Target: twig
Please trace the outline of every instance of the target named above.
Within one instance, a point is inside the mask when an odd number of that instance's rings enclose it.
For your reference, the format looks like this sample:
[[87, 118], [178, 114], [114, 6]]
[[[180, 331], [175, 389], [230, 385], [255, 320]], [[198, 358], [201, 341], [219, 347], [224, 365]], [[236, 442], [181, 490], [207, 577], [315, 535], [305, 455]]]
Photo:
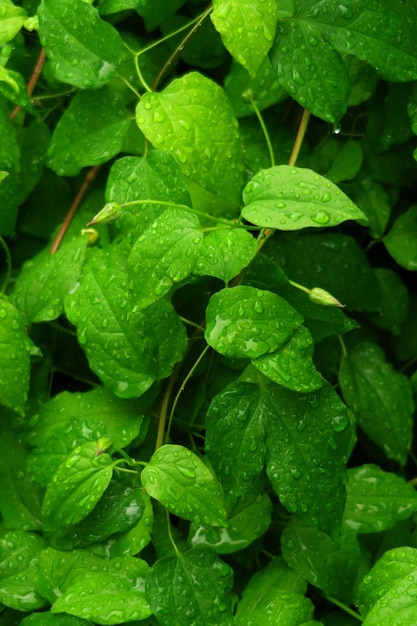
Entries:
[[[27, 90], [29, 97], [33, 95], [32, 94], [36, 85], [42, 70], [46, 57], [44, 48], [42, 48], [36, 64], [32, 74], [28, 82], [27, 86]], [[10, 115], [10, 119], [13, 120], [21, 109], [21, 105], [17, 105], [13, 110]]]

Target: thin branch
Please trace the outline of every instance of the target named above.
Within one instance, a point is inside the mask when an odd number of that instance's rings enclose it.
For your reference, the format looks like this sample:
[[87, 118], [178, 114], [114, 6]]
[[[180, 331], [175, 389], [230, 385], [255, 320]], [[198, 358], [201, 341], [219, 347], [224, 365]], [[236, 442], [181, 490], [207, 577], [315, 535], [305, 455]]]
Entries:
[[[28, 82], [27, 86], [27, 90], [29, 97], [33, 95], [32, 94], [36, 85], [42, 70], [46, 57], [44, 48], [42, 48], [36, 64], [32, 74]], [[13, 110], [10, 115], [10, 119], [13, 120], [21, 109], [21, 105], [17, 105]]]

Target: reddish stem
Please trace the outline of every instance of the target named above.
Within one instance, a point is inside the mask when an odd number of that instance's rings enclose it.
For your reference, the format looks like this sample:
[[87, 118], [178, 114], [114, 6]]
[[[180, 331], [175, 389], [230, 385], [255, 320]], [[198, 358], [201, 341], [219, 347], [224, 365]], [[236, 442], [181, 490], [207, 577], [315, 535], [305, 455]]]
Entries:
[[[28, 82], [27, 86], [27, 90], [29, 97], [32, 96], [33, 91], [36, 85], [42, 70], [45, 60], [46, 56], [44, 48], [42, 48], [36, 64], [32, 74]], [[10, 119], [13, 120], [21, 109], [21, 105], [17, 105], [13, 110], [10, 115]]]
[[82, 185], [73, 201], [61, 227], [54, 241], [50, 250], [50, 254], [55, 254], [61, 243], [82, 200], [89, 187], [95, 178], [99, 169], [99, 166], [93, 166], [88, 172], [84, 180]]

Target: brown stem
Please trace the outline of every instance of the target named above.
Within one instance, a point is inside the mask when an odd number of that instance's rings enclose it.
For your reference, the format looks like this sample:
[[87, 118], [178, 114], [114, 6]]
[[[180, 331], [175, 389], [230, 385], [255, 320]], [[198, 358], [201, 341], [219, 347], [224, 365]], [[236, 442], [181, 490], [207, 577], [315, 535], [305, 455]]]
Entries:
[[[28, 82], [27, 86], [27, 90], [29, 97], [33, 95], [32, 94], [36, 85], [42, 70], [46, 57], [44, 48], [42, 48], [36, 64], [32, 74]], [[13, 110], [10, 115], [10, 119], [13, 120], [21, 109], [21, 105], [17, 105]]]
[[294, 166], [298, 158], [299, 154], [308, 125], [310, 114], [306, 109], [304, 109], [301, 120], [293, 147], [292, 152], [289, 159], [288, 166]]
[[84, 180], [82, 185], [73, 201], [61, 227], [54, 241], [50, 250], [50, 254], [54, 254], [59, 247], [67, 231], [83, 197], [96, 176], [100, 166], [93, 166], [88, 172]]

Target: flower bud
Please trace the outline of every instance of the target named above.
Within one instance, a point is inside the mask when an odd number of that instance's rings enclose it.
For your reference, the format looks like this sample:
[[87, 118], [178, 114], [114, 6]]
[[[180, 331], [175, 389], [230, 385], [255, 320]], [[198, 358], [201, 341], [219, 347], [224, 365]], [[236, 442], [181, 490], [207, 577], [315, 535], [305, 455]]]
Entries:
[[323, 305], [328, 306], [344, 307], [345, 305], [342, 304], [328, 292], [326, 290], [319, 288], [314, 288], [309, 291], [309, 297], [312, 302]]
[[99, 234], [97, 230], [93, 228], [86, 228], [81, 230], [81, 235], [86, 235], [88, 238], [88, 246], [93, 245], [97, 242], [99, 238]]
[[89, 226], [99, 224], [106, 224], [117, 220], [120, 216], [122, 212], [122, 208], [120, 204], [111, 202], [113, 203], [107, 203], [99, 213], [86, 225]]

